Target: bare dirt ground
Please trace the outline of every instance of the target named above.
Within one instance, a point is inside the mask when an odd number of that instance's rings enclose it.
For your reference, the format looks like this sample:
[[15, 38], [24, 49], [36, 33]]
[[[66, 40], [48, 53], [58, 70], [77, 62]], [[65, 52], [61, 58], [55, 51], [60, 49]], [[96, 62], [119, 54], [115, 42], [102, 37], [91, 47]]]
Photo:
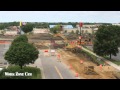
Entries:
[[[80, 76], [86, 79], [116, 79], [116, 78], [113, 73], [118, 72], [116, 69], [110, 66], [102, 66], [102, 70], [100, 67], [101, 66], [98, 66], [94, 63], [83, 56], [84, 55], [79, 54], [79, 57], [75, 54], [69, 51], [60, 50], [57, 52], [61, 54], [61, 61], [68, 65], [69, 68], [71, 64], [72, 68], [72, 70], [78, 73], [79, 75]], [[90, 75], [86, 74], [87, 70], [86, 72], [85, 67], [89, 67], [87, 66], [94, 66], [94, 72], [97, 74], [92, 74]], [[83, 62], [84, 63], [81, 63], [81, 59]]]
[[59, 40], [64, 40], [62, 38], [58, 36], [59, 37], [54, 37], [50, 34], [46, 34], [48, 33], [44, 34], [40, 34], [28, 35], [29, 40], [30, 39], [43, 40], [52, 40], [50, 39]]

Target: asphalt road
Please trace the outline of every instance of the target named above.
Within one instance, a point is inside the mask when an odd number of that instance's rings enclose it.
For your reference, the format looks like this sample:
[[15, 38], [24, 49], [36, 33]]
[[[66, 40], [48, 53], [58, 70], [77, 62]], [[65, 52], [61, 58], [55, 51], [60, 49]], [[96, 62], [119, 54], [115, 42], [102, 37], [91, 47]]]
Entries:
[[0, 44], [0, 67], [3, 67], [7, 65], [7, 62], [4, 58], [4, 56], [5, 52], [9, 49], [9, 45], [11, 44]]
[[41, 49], [40, 51], [39, 60], [42, 60], [40, 61], [42, 65], [41, 65], [43, 69], [42, 71], [43, 71], [44, 78], [47, 79], [78, 79], [78, 77], [74, 77], [76, 76], [72, 73], [74, 72], [71, 72], [67, 66], [63, 63], [59, 61], [58, 60], [56, 56], [44, 56], [44, 53]]

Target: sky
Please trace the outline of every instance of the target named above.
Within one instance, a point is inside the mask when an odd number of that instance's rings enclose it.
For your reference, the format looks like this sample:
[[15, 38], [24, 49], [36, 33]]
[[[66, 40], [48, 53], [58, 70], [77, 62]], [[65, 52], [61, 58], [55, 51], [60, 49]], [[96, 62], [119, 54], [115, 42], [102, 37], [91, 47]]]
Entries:
[[15, 21], [30, 22], [84, 22], [99, 23], [120, 23], [120, 11], [0, 11], [0, 22], [11, 22]]

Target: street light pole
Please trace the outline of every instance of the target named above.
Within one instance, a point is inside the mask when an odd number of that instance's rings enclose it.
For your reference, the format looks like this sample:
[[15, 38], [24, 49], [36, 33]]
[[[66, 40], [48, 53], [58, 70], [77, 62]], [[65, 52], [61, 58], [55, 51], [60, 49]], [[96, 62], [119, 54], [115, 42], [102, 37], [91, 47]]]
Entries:
[[80, 39], [79, 37], [80, 41], [80, 46], [81, 44], [82, 38], [81, 34], [82, 36], [81, 32], [81, 28], [83, 24], [82, 22], [79, 23], [80, 29]]
[[21, 30], [22, 22], [20, 20], [20, 36], [21, 34]]
[[81, 25], [80, 27], [80, 46], [81, 44]]

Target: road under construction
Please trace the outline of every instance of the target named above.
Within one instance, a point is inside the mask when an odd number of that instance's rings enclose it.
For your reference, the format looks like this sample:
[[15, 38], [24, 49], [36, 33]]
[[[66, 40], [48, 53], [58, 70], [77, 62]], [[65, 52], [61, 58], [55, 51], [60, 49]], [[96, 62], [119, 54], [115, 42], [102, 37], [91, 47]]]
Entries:
[[[69, 36], [65, 36], [64, 34], [58, 33], [60, 34], [52, 34], [54, 35], [46, 34], [40, 34], [32, 35], [28, 35], [29, 41], [29, 42], [34, 44], [39, 50], [47, 50], [51, 49], [56, 51], [56, 53], [60, 55], [60, 58], [61, 62], [62, 62], [68, 66], [71, 71], [74, 71], [78, 73], [78, 76], [82, 76], [83, 78], [90, 79], [116, 79], [115, 73], [120, 71], [109, 65], [103, 66], [104, 65], [99, 66], [95, 64], [95, 63], [91, 61], [89, 57], [87, 57], [81, 53], [78, 52], [81, 50], [81, 46], [79, 41], [79, 37], [76, 38], [72, 36], [71, 37]], [[82, 40], [82, 45], [88, 45], [86, 44], [92, 45], [92, 43], [88, 42], [85, 43], [86, 38]], [[1, 44], [5, 43], [4, 40], [1, 39]], [[12, 39], [7, 41], [6, 42], [6, 45], [7, 43], [12, 41]], [[48, 56], [51, 57], [51, 55]], [[49, 51], [48, 53], [50, 53]]]

